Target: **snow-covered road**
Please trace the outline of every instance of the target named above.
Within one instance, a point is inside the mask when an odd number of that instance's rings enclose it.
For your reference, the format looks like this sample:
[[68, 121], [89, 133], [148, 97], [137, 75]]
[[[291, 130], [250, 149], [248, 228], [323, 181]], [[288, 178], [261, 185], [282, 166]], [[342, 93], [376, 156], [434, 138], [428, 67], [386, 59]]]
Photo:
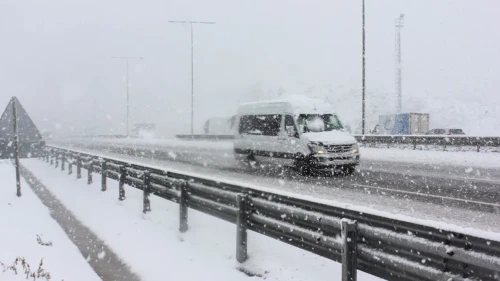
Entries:
[[[460, 166], [468, 168], [470, 167], [495, 168], [500, 167], [500, 153], [481, 153], [470, 151], [465, 151], [461, 152], [455, 151], [446, 151], [405, 150], [394, 148], [377, 148], [361, 147], [360, 152], [363, 160], [374, 161], [380, 161], [406, 163], [423, 163], [427, 164]], [[169, 148], [182, 151], [190, 151], [209, 154], [220, 153], [232, 155], [233, 151], [233, 146], [232, 141], [228, 140], [215, 141], [205, 140], [156, 139], [129, 139], [125, 138], [113, 139], [97, 138], [99, 139], [87, 138], [82, 138], [78, 139], [56, 140], [53, 144], [102, 144], [123, 145], [147, 148], [160, 149]]]
[[[428, 220], [441, 224], [449, 224], [469, 228], [471, 233], [482, 231], [500, 233], [500, 226], [490, 223], [500, 219], [499, 213], [498, 188], [499, 179], [493, 171], [475, 168], [472, 171], [472, 175], [468, 175], [463, 167], [456, 170], [449, 166], [447, 170], [440, 166], [417, 164], [406, 165], [402, 163], [384, 162], [385, 166], [380, 166], [376, 163], [366, 163], [355, 177], [311, 178], [298, 177], [293, 171], [278, 169], [241, 170], [233, 160], [232, 156], [216, 150], [212, 151], [195, 146], [190, 150], [177, 147], [144, 148], [140, 146], [128, 144], [123, 146], [113, 145], [113, 148], [128, 147], [137, 147], [136, 153], [127, 154], [131, 151], [112, 150], [100, 147], [90, 146], [78, 150], [131, 162], [149, 165], [171, 171], [176, 171], [238, 184], [289, 192], [312, 198], [332, 201], [343, 207], [356, 208], [368, 208], [369, 212], [382, 211], [384, 216], [390, 216], [405, 220], [413, 219]], [[470, 201], [472, 194], [482, 201], [491, 205], [478, 204]], [[161, 157], [155, 158], [157, 151], [162, 151]], [[195, 151], [199, 151], [198, 158]], [[457, 194], [451, 194], [458, 190]]]

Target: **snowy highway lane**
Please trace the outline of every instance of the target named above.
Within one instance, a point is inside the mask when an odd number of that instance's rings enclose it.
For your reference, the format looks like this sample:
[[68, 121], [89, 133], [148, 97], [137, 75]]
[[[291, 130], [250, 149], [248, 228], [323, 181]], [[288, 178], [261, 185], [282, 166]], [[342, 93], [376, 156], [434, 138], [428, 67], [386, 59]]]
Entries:
[[[307, 178], [296, 175], [294, 171], [269, 167], [253, 169], [241, 165], [232, 158], [232, 149], [225, 144], [209, 142], [167, 141], [159, 143], [153, 142], [147, 143], [134, 140], [91, 140], [68, 143], [57, 142], [59, 146], [145, 164], [181, 172], [193, 172], [198, 175], [215, 177], [221, 180], [227, 180], [288, 191], [321, 199], [333, 200], [350, 205], [368, 207], [394, 214], [402, 214], [407, 216], [464, 226], [489, 231], [500, 232], [500, 226], [491, 223], [500, 219], [500, 169], [490, 167], [489, 163], [497, 161], [498, 155], [482, 155], [493, 159], [482, 160], [487, 164], [482, 165], [480, 158], [473, 159], [474, 163], [469, 166], [462, 162], [448, 164], [443, 159], [440, 164], [428, 163], [412, 163], [408, 161], [385, 161], [370, 159], [363, 159], [360, 169], [355, 175], [347, 177], [319, 177]], [[458, 158], [468, 159], [468, 157], [451, 153], [449, 158], [456, 162]], [[403, 153], [402, 160], [408, 160]]]

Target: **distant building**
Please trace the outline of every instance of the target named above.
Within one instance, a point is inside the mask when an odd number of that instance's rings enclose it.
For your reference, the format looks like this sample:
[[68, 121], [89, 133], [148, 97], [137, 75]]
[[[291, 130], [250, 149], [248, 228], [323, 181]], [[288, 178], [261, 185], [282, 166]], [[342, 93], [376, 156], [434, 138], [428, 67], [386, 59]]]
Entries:
[[234, 133], [233, 128], [235, 123], [236, 117], [234, 116], [230, 116], [232, 117], [212, 118], [210, 119], [205, 122], [204, 127], [204, 134], [219, 135], [229, 135]]
[[141, 123], [139, 124], [134, 124], [134, 126], [132, 130], [131, 131], [130, 137], [135, 138], [155, 138], [156, 126], [154, 123]]

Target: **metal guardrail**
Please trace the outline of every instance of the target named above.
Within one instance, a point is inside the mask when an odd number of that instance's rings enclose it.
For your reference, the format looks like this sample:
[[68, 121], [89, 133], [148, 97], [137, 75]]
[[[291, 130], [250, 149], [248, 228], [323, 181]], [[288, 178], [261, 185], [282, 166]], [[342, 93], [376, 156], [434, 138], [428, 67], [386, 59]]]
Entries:
[[410, 281], [423, 280], [500, 280], [500, 243], [469, 235], [332, 206], [259, 190], [152, 168], [65, 149], [50, 147], [43, 159], [57, 168], [59, 163], [62, 171], [68, 164], [68, 173], [72, 175], [72, 167], [76, 164], [77, 178], [82, 178], [82, 168], [87, 169], [87, 183], [93, 183], [93, 173], [101, 174], [101, 190], [106, 191], [108, 178], [118, 180], [119, 200], [125, 200], [125, 184], [143, 191], [143, 213], [151, 212], [150, 196], [155, 195], [179, 204], [179, 229], [182, 233], [188, 230], [188, 207], [236, 224], [237, 231], [236, 244], [236, 260], [243, 263], [247, 258], [247, 231], [251, 230], [337, 262], [342, 262], [342, 280], [356, 280], [356, 269], [389, 280], [406, 280]]
[[500, 137], [483, 137], [461, 136], [432, 136], [396, 135], [355, 135], [356, 140], [360, 143], [365, 145], [376, 144], [399, 145], [412, 145], [414, 150], [419, 145], [431, 145], [442, 146], [444, 151], [449, 146], [468, 146], [475, 147], [479, 153], [481, 147], [500, 147]]
[[[393, 145], [406, 145], [413, 146], [414, 151], [418, 145], [429, 145], [442, 146], [444, 151], [448, 146], [466, 146], [475, 147], [478, 153], [481, 148], [490, 147], [500, 148], [500, 137], [484, 137], [462, 136], [427, 136], [405, 135], [353, 135], [359, 143], [364, 145], [387, 144], [388, 146]], [[229, 140], [234, 139], [234, 135], [177, 135], [176, 138], [184, 140]]]
[[230, 140], [234, 139], [234, 135], [211, 135], [199, 134], [197, 135], [176, 135], [176, 138], [184, 140], [215, 140], [213, 141], [222, 140]]
[[59, 137], [59, 139], [69, 139], [80, 138], [89, 139], [93, 138], [100, 139], [123, 139], [128, 137], [125, 135], [118, 134], [116, 135], [76, 135], [64, 137]]

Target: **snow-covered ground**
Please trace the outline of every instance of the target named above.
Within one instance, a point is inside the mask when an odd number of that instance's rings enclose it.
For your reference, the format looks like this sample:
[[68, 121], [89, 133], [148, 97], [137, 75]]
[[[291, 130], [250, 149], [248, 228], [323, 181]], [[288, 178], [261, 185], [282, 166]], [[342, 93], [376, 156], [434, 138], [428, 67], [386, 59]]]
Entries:
[[[126, 201], [118, 201], [117, 181], [109, 180], [107, 192], [100, 192], [100, 181], [95, 181], [91, 186], [87, 185], [85, 180], [76, 180], [74, 175], [70, 176], [41, 161], [32, 159], [22, 161], [24, 166], [33, 172], [56, 197], [60, 200], [86, 225], [102, 239], [144, 280], [203, 280], [249, 280], [249, 276], [236, 269], [240, 269], [263, 277], [268, 280], [339, 280], [341, 275], [341, 265], [334, 262], [253, 232], [249, 232], [248, 248], [250, 258], [245, 264], [238, 264], [235, 259], [236, 230], [234, 225], [190, 209], [189, 214], [189, 230], [182, 235], [178, 230], [178, 205], [154, 196], [151, 199], [152, 213], [142, 214], [142, 192], [126, 186]], [[357, 280], [381, 280], [359, 271]]]
[[[94, 281], [101, 280], [93, 270], [79, 251], [56, 222], [51, 217], [49, 211], [41, 202], [24, 180], [22, 182], [22, 197], [18, 198], [16, 194], [15, 171], [10, 161], [2, 160], [0, 164], [0, 176], [2, 180], [0, 184], [0, 277], [0, 281], [35, 280], [32, 278], [26, 278], [26, 270], [23, 266], [23, 259], [29, 266], [29, 271], [36, 274], [43, 259], [42, 268], [46, 274], [50, 274], [50, 280]], [[17, 269], [17, 276], [12, 268], [5, 269], [12, 266]], [[44, 277], [40, 276], [37, 280], [48, 280]]]

